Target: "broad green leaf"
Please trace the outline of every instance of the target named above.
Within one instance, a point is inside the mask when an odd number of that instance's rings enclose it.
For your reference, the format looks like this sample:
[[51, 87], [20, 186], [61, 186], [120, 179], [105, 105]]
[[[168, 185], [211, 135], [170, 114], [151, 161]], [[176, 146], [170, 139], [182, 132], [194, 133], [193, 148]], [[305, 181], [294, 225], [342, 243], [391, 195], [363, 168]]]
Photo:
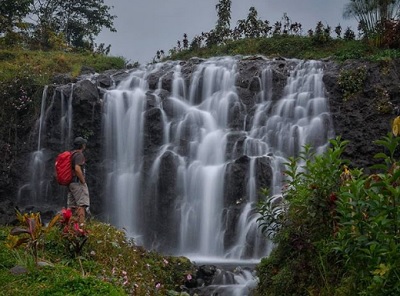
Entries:
[[384, 158], [388, 158], [388, 156], [384, 153], [378, 153], [374, 155], [375, 160], [376, 159], [381, 158], [386, 159]]

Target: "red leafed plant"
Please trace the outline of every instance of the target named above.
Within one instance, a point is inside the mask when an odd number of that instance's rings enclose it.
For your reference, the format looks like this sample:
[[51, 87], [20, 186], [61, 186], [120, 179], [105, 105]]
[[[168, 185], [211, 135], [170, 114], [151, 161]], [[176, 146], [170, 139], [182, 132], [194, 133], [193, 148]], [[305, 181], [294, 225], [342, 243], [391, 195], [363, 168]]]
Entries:
[[69, 243], [68, 248], [72, 251], [75, 256], [79, 255], [81, 253], [82, 249], [88, 238], [88, 233], [74, 218], [72, 214], [72, 210], [69, 208], [63, 208], [61, 211], [61, 218], [60, 223], [62, 231], [62, 235]]

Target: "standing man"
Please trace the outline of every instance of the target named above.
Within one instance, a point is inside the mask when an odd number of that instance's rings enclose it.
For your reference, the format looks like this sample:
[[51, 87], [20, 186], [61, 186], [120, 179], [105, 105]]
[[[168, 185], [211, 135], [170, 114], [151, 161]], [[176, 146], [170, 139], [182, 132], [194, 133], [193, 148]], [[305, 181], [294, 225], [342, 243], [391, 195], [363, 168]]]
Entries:
[[67, 203], [68, 207], [72, 209], [74, 213], [77, 217], [79, 224], [85, 223], [85, 213], [88, 209], [90, 205], [89, 193], [88, 188], [85, 177], [85, 158], [83, 152], [86, 148], [87, 140], [81, 137], [76, 137], [73, 143], [74, 147], [72, 158], [72, 169], [74, 176], [72, 181], [68, 187], [68, 194]]

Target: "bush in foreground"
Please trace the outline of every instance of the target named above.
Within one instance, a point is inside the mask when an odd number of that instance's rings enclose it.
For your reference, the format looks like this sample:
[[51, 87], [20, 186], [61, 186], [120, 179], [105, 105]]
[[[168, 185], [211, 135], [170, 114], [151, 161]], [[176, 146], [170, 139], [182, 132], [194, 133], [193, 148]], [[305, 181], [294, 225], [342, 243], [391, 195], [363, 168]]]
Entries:
[[287, 165], [287, 186], [280, 203], [263, 202], [259, 209], [261, 226], [265, 232], [272, 234], [276, 247], [268, 258], [263, 259], [257, 270], [260, 280], [256, 295], [337, 295], [398, 295], [400, 291], [399, 277], [400, 273], [399, 239], [400, 215], [400, 167], [395, 157], [399, 145], [400, 139], [390, 134], [375, 143], [383, 147], [383, 152], [376, 155], [376, 159], [381, 159], [383, 163], [372, 167], [377, 172], [366, 176], [363, 171], [355, 168], [351, 170], [346, 166], [346, 161], [340, 158], [347, 143], [337, 139], [331, 142], [331, 147], [322, 155], [315, 155], [307, 148], [299, 157], [290, 159]]

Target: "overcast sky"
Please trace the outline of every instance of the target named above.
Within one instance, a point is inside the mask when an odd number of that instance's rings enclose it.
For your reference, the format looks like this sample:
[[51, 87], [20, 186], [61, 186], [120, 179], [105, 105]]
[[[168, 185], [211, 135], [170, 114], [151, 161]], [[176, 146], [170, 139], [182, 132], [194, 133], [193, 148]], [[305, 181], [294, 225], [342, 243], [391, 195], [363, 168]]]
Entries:
[[[151, 62], [157, 51], [163, 49], [166, 53], [177, 44], [177, 40], [181, 40], [186, 32], [190, 43], [194, 36], [213, 29], [217, 20], [217, 13], [215, 7], [219, 0], [105, 0], [106, 4], [114, 7], [110, 12], [118, 17], [113, 21], [117, 32], [103, 31], [95, 41], [99, 43], [111, 44], [111, 55], [123, 57], [130, 62], [139, 61], [142, 65]], [[306, 32], [310, 29], [314, 29], [318, 21], [322, 21], [324, 25], [330, 25], [333, 29], [340, 23], [344, 31], [349, 25], [356, 33], [356, 25], [354, 20], [343, 20], [343, 10], [345, 5], [350, 0], [232, 0], [231, 27], [235, 27], [239, 19], [246, 19], [250, 8], [254, 5], [261, 20], [267, 20], [272, 24], [281, 20], [284, 13], [294, 22], [302, 23], [303, 31]]]

